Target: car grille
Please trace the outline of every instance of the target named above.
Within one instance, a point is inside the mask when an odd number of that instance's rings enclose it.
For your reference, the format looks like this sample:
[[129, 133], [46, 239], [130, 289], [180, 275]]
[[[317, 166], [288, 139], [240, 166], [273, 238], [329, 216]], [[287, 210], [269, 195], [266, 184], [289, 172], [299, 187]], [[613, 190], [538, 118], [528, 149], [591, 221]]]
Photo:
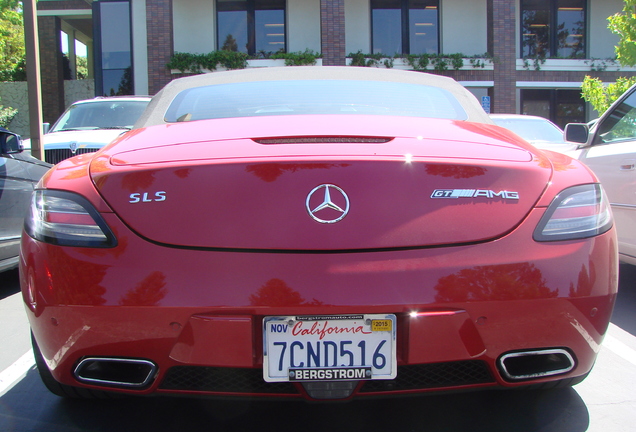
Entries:
[[289, 383], [268, 383], [263, 380], [263, 373], [261, 369], [225, 368], [193, 366], [177, 366], [169, 369], [160, 387], [161, 389], [231, 393], [274, 394], [298, 394], [296, 388]]
[[[300, 394], [292, 383], [268, 383], [263, 380], [261, 369], [220, 368], [212, 367], [189, 366], [177, 366], [169, 369], [161, 384], [159, 389], [170, 390], [212, 392], [288, 395]], [[396, 380], [378, 380], [365, 382], [360, 391], [361, 393], [394, 392], [412, 390], [421, 390], [493, 383], [494, 379], [487, 364], [483, 361], [471, 360], [471, 361], [399, 366]]]
[[75, 153], [71, 152], [70, 148], [68, 149], [45, 149], [45, 161], [52, 164], [56, 164], [64, 160], [77, 155], [82, 154], [95, 152], [100, 149], [94, 148], [78, 148]]
[[476, 360], [454, 362], [399, 366], [396, 380], [379, 380], [367, 381], [360, 391], [361, 393], [382, 392], [398, 391], [441, 388], [492, 383], [496, 382], [486, 362]]

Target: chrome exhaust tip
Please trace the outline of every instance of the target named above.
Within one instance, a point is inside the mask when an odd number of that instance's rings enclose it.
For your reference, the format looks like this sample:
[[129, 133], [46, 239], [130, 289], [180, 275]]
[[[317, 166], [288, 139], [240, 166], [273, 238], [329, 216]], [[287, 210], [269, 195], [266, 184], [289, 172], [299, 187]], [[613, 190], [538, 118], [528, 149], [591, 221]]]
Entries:
[[74, 371], [74, 375], [77, 380], [83, 383], [101, 386], [112, 387], [120, 387], [137, 389], [141, 389], [148, 386], [155, 377], [158, 370], [157, 366], [149, 360], [137, 359], [113, 358], [88, 357], [79, 362]]
[[504, 378], [511, 381], [526, 380], [539, 378], [567, 373], [573, 370], [576, 364], [574, 358], [567, 349], [540, 349], [539, 350], [511, 352], [503, 355], [498, 359], [498, 364]]

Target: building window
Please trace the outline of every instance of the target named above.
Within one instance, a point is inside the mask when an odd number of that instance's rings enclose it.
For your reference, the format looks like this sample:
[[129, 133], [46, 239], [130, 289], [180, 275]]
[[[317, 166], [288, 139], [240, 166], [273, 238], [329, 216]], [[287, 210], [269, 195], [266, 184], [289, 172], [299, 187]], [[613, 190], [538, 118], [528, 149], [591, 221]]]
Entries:
[[219, 50], [227, 50], [247, 53], [253, 55], [260, 53], [284, 52], [286, 48], [285, 15], [285, 0], [217, 0], [217, 45]]
[[523, 89], [521, 93], [522, 114], [541, 116], [548, 119], [563, 129], [567, 123], [583, 123], [586, 121], [585, 102], [582, 98], [580, 90], [533, 89]]
[[371, 0], [372, 22], [372, 49], [374, 54], [380, 54], [391, 56], [398, 54], [439, 54], [439, 0]]
[[109, 96], [134, 94], [133, 78], [130, 4], [128, 0], [105, 1], [93, 2], [93, 27], [99, 29], [95, 43], [95, 92], [97, 96]]
[[522, 36], [522, 58], [586, 58], [586, 0], [521, 0]]

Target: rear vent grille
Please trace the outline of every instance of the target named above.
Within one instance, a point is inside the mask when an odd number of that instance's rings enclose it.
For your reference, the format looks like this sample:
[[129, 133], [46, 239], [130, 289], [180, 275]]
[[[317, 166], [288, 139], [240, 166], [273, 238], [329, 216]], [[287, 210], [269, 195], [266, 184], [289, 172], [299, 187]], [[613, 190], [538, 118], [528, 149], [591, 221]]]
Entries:
[[[160, 386], [162, 390], [192, 391], [226, 393], [243, 393], [267, 395], [299, 395], [297, 388], [290, 382], [269, 383], [264, 381], [262, 369], [206, 367], [202, 366], [176, 366], [169, 369]], [[397, 378], [393, 380], [377, 380], [365, 381], [359, 393], [368, 394], [386, 392], [393, 392], [425, 390], [484, 384], [494, 384], [495, 380], [486, 362], [476, 360], [454, 362], [398, 366]]]
[[361, 137], [318, 136], [314, 137], [295, 137], [273, 138], [254, 139], [255, 142], [262, 144], [302, 144], [304, 143], [309, 144], [316, 143], [320, 144], [327, 143], [365, 143], [378, 144], [390, 142], [393, 138], [385, 137]]
[[377, 380], [367, 381], [360, 391], [363, 393], [428, 389], [494, 383], [494, 379], [487, 364], [480, 360], [456, 361], [455, 362], [399, 366], [396, 380]]
[[296, 388], [290, 383], [268, 383], [264, 381], [262, 369], [224, 368], [196, 366], [176, 366], [169, 369], [160, 387], [160, 389], [231, 393], [274, 394], [298, 394]]

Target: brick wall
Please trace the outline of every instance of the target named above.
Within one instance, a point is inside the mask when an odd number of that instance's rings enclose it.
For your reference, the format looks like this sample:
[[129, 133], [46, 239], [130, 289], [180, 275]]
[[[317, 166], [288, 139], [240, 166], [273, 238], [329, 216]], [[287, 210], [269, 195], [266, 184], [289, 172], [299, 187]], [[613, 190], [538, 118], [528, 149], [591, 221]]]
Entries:
[[148, 48], [148, 82], [150, 95], [153, 95], [174, 78], [166, 67], [173, 53], [173, 32], [172, 9], [172, 0], [146, 0], [146, 17]]
[[61, 45], [61, 23], [59, 18], [53, 17], [38, 17], [38, 35], [39, 39], [42, 98], [43, 112], [43, 122], [54, 123], [64, 110], [64, 88], [62, 55], [59, 49]]
[[65, 10], [86, 9], [91, 10], [91, 5], [84, 0], [72, 0], [54, 1], [38, 2], [37, 7], [38, 10]]
[[491, 95], [492, 99], [491, 108], [493, 113], [516, 113], [516, 82], [517, 78], [516, 63], [516, 49], [515, 4], [514, 0], [487, 0], [488, 32], [488, 48], [494, 59], [494, 87]]
[[[38, 19], [38, 34], [39, 40], [43, 114], [43, 122], [54, 123], [64, 110], [65, 106], [62, 55], [60, 51], [61, 43], [61, 23], [60, 18], [41, 16]], [[57, 10], [84, 9], [91, 10], [91, 6], [82, 0], [69, 0], [65, 1], [54, 1], [38, 2], [37, 10]]]
[[345, 30], [344, 7], [344, 0], [321, 0], [321, 47], [323, 58], [323, 66], [345, 65], [346, 60], [345, 55]]

